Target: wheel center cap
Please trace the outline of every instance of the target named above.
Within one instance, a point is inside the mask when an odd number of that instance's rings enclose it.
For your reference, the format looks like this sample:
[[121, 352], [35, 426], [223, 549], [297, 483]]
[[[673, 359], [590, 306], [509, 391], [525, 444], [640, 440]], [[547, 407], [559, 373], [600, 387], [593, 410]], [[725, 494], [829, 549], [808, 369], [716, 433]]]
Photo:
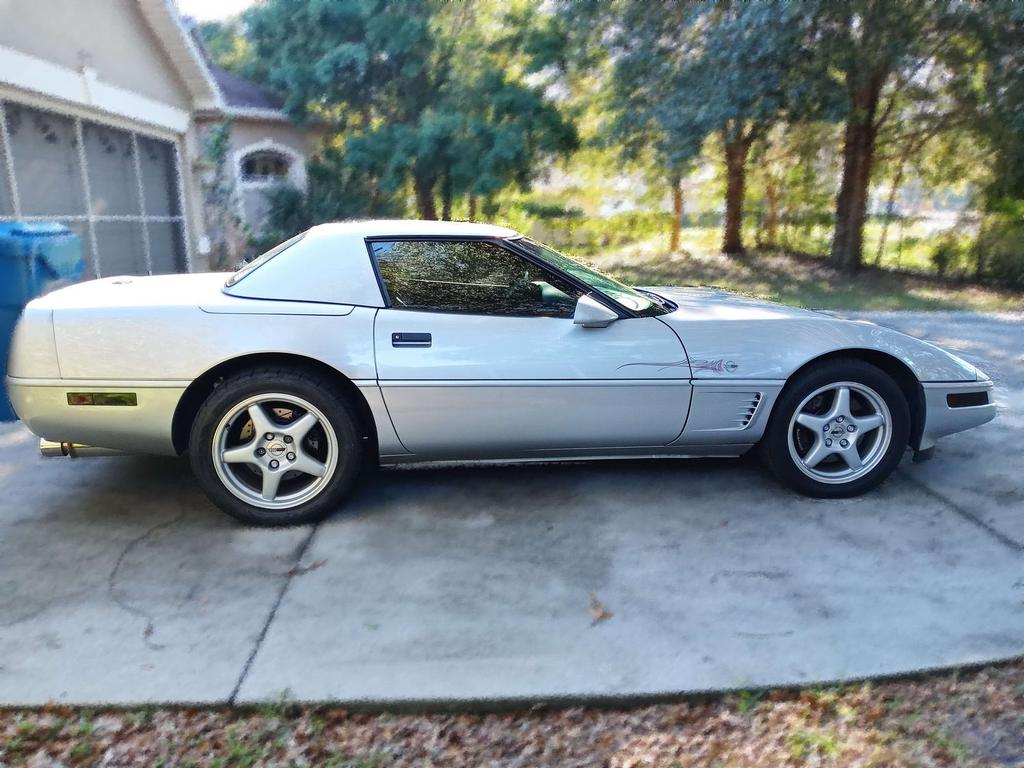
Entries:
[[831, 430], [831, 437], [840, 437], [846, 434], [846, 430], [840, 427], [836, 427]]
[[286, 450], [285, 445], [276, 442], [269, 445], [267, 449], [269, 454], [275, 457], [278, 457], [284, 454]]

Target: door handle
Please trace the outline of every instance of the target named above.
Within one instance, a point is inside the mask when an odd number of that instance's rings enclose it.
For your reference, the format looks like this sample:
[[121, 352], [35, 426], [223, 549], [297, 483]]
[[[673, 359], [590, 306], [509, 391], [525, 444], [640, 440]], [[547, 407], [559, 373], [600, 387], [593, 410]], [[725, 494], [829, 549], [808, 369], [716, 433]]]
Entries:
[[430, 333], [395, 332], [391, 334], [392, 347], [430, 347], [432, 343], [432, 337]]

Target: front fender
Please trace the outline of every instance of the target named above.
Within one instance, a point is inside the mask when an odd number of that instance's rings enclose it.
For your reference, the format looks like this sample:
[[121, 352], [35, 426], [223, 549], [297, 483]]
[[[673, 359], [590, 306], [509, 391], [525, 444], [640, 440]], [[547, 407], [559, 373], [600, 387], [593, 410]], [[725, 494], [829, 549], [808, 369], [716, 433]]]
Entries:
[[866, 321], [851, 321], [808, 313], [797, 317], [766, 317], [753, 320], [735, 319], [678, 324], [678, 328], [685, 344], [695, 378], [785, 379], [805, 364], [821, 356], [845, 350], [869, 350], [889, 355], [905, 363], [921, 382], [977, 381], [978, 369], [962, 359], [932, 344]]

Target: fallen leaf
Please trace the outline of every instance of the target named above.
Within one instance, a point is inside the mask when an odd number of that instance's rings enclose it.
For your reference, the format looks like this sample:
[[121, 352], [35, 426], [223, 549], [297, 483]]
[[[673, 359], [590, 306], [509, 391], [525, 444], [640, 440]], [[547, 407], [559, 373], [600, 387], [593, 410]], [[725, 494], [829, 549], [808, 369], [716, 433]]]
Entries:
[[591, 592], [589, 596], [589, 610], [592, 620], [592, 626], [602, 621], [604, 621], [612, 617], [613, 613], [599, 600], [594, 592]]

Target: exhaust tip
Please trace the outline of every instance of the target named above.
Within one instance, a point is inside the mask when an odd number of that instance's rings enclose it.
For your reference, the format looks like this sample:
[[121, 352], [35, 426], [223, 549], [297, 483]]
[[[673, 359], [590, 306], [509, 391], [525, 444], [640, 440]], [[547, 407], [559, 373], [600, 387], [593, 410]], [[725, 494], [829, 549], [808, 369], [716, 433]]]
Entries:
[[81, 458], [107, 456], [117, 456], [124, 455], [122, 451], [70, 442], [57, 442], [41, 439], [39, 447], [41, 456], [48, 458], [57, 457], [64, 457]]
[[39, 445], [40, 455], [46, 458], [68, 456], [68, 451], [65, 443], [57, 442], [41, 439]]

